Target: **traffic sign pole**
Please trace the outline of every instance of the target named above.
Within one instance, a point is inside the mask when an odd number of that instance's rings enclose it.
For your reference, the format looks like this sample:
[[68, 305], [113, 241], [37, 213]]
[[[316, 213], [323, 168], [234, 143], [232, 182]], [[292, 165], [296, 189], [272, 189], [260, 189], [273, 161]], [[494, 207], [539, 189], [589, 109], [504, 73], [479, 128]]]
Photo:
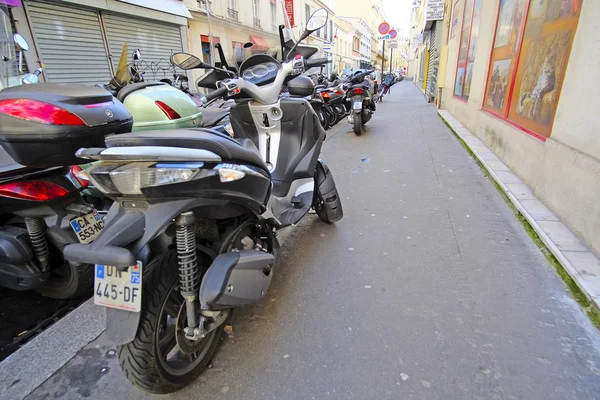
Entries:
[[385, 55], [385, 40], [383, 40], [382, 58], [382, 63], [381, 72], [382, 70], [381, 80], [380, 84], [382, 84], [383, 80], [384, 69]]

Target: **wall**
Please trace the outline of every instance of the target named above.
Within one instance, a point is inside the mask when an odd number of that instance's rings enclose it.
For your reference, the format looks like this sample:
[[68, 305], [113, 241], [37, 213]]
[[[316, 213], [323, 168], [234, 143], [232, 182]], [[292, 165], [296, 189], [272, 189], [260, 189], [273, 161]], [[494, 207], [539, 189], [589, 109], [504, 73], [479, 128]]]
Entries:
[[545, 142], [536, 138], [482, 110], [483, 101], [498, 8], [499, 0], [485, 0], [483, 4], [470, 97], [468, 103], [455, 99], [452, 94], [454, 86], [460, 34], [456, 35], [448, 44], [448, 61], [442, 105], [476, 135], [533, 189], [534, 193], [564, 221], [579, 236], [590, 245], [596, 253], [600, 253], [600, 202], [597, 197], [600, 192], [600, 116], [597, 110], [597, 95], [600, 91], [600, 83], [598, 79], [598, 64], [600, 60], [600, 23], [595, 16], [600, 15], [600, 1], [585, 0], [581, 9], [578, 27], [574, 39], [551, 135]]

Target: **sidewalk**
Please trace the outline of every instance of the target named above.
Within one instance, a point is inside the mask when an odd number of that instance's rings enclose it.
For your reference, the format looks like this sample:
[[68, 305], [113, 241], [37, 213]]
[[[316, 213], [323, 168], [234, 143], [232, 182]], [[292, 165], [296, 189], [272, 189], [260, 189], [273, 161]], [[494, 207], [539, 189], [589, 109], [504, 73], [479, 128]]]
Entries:
[[[336, 225], [324, 225], [313, 214], [283, 246], [281, 263], [276, 267], [271, 288], [262, 303], [238, 311], [233, 335], [224, 340], [210, 368], [188, 388], [168, 396], [150, 396], [132, 387], [121, 373], [114, 349], [101, 334], [55, 373], [29, 376], [46, 381], [30, 393], [0, 392], [0, 398], [49, 399], [328, 399], [600, 399], [600, 336], [493, 185], [439, 117], [434, 106], [426, 103], [413, 82], [401, 82], [385, 97], [363, 135], [357, 138], [343, 120], [328, 136], [322, 156], [333, 172], [344, 204], [345, 218]], [[69, 342], [85, 322], [78, 321], [61, 340]]]

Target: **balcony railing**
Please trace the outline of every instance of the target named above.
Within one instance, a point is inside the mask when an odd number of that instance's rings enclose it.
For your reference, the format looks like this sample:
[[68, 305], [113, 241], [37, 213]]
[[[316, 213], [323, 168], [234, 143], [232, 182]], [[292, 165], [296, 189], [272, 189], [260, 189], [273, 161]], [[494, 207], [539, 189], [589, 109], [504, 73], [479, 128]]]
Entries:
[[271, 28], [272, 32], [277, 32], [278, 29], [276, 25], [271, 25]]
[[261, 26], [260, 25], [260, 19], [256, 18], [253, 18], [253, 25], [255, 28], [259, 28], [259, 30]]
[[233, 20], [238, 21], [238, 11], [234, 9], [230, 8], [228, 8], [228, 18]]

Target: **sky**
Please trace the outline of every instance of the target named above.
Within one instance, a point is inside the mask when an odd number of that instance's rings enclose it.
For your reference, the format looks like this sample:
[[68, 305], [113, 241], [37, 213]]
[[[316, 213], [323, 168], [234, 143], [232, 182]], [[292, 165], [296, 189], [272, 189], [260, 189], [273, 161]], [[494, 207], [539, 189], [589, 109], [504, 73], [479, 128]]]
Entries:
[[408, 34], [410, 30], [410, 26], [412, 7], [413, 0], [383, 0], [383, 6], [387, 20], [392, 26], [392, 27], [402, 29]]

